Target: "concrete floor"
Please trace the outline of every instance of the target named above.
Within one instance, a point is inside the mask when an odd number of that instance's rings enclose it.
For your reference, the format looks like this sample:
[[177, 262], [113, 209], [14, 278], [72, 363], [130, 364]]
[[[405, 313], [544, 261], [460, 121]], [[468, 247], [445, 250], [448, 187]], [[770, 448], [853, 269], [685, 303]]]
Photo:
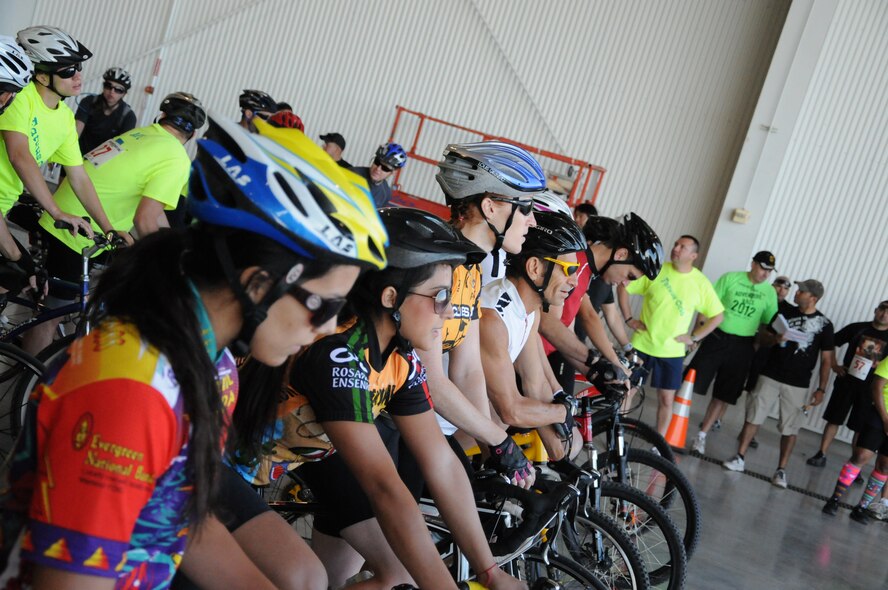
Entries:
[[[745, 474], [726, 471], [719, 462], [734, 456], [743, 417], [742, 404], [729, 410], [722, 428], [708, 436], [706, 459], [691, 455], [678, 456], [679, 465], [695, 487], [701, 504], [703, 525], [699, 548], [690, 561], [686, 586], [688, 590], [759, 590], [764, 589], [797, 590], [867, 590], [888, 588], [888, 524], [874, 520], [866, 527], [848, 519], [848, 509], [841, 509], [834, 518], [820, 513], [825, 498], [831, 494], [839, 471], [850, 454], [850, 445], [836, 441], [830, 450], [826, 467], [818, 468], [807, 466], [804, 461], [818, 450], [820, 435], [802, 430], [787, 470], [790, 489], [784, 490], [771, 485], [770, 478], [776, 468], [779, 438], [774, 420], [767, 420], [758, 433], [759, 448], [747, 452]], [[694, 395], [687, 444], [688, 449], [709, 399]], [[855, 504], [860, 498], [863, 486], [857, 483], [842, 500]], [[652, 399], [647, 399], [642, 419], [654, 423], [655, 407]], [[871, 465], [862, 471], [868, 477]]]

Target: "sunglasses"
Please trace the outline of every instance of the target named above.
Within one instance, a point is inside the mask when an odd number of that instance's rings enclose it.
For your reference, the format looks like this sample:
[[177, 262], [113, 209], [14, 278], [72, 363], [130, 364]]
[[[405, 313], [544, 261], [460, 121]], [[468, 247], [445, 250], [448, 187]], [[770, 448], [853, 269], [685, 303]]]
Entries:
[[65, 79], [69, 79], [73, 77], [82, 70], [82, 63], [78, 63], [71, 66], [54, 71], [52, 74], [60, 78]]
[[549, 257], [542, 258], [547, 261], [551, 262], [560, 266], [565, 276], [571, 276], [577, 273], [580, 267], [580, 264], [575, 262], [568, 262]]
[[374, 159], [374, 164], [385, 172], [390, 173], [394, 171], [394, 169], [388, 166], [387, 166], [378, 159]]
[[533, 200], [525, 200], [511, 199], [509, 198], [492, 196], [488, 195], [492, 200], [502, 202], [509, 203], [516, 207], [516, 210], [520, 212], [522, 215], [527, 216], [531, 215], [533, 211]]
[[409, 291], [410, 294], [416, 295], [428, 298], [433, 300], [434, 310], [436, 314], [441, 315], [445, 314], [451, 305], [451, 290], [446, 288], [440, 290], [433, 295], [429, 295], [417, 292]]
[[326, 299], [314, 293], [308, 291], [297, 285], [292, 285], [286, 292], [293, 297], [311, 312], [310, 324], [315, 327], [322, 326], [332, 319], [336, 318], [347, 302], [346, 298], [334, 298]]
[[117, 94], [125, 94], [127, 89], [120, 87], [116, 86], [109, 82], [103, 82], [103, 88], [107, 90], [111, 90], [113, 92]]

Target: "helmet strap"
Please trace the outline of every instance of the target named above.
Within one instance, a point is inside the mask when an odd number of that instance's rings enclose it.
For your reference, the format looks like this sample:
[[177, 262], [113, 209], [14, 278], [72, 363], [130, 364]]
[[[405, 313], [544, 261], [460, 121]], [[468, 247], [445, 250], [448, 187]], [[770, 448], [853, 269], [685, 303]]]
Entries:
[[511, 211], [502, 231], [500, 232], [479, 207], [479, 209], [486, 223], [494, 235], [495, 239], [492, 251], [498, 251], [502, 246], [506, 233], [513, 223], [514, 217], [518, 207], [518, 205], [512, 202]]
[[537, 286], [527, 273], [526, 262], [525, 258], [521, 275], [524, 280], [533, 288], [540, 298], [542, 305], [542, 309], [543, 313], [547, 313], [549, 309], [550, 305], [549, 301], [545, 298], [545, 291], [550, 281], [554, 269], [555, 263], [549, 262], [543, 278], [542, 284]]
[[[50, 90], [58, 96], [59, 96], [60, 100], [63, 100], [68, 97], [63, 95], [55, 88], [54, 81], [54, 74], [51, 72], [36, 72], [39, 73], [46, 73], [49, 77], [49, 84], [47, 85], [41, 84], [41, 85]], [[33, 78], [35, 83], [40, 84], [37, 79], [35, 74]]]

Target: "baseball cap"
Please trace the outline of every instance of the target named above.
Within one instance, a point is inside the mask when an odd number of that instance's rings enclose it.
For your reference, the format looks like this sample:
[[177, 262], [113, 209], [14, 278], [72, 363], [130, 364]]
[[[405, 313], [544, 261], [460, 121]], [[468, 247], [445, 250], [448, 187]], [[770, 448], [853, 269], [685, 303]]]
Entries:
[[775, 278], [772, 284], [782, 286], [788, 288], [792, 286], [792, 282], [790, 278], [786, 276], [782, 275]]
[[344, 137], [340, 133], [332, 132], [326, 134], [320, 135], [320, 139], [326, 142], [333, 143], [339, 146], [344, 151], [346, 144]]
[[758, 251], [754, 256], [752, 260], [758, 263], [763, 268], [767, 270], [775, 270], [775, 257], [772, 252], [766, 251]]
[[824, 288], [821, 282], [814, 279], [808, 279], [803, 281], [797, 281], [796, 284], [798, 285], [799, 291], [810, 293], [819, 299], [824, 295]]

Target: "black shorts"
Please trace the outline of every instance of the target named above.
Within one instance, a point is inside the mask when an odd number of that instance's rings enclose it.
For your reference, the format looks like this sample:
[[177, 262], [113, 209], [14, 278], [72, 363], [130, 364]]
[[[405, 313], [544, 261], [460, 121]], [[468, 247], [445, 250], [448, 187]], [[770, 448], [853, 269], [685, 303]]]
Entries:
[[884, 425], [875, 426], [872, 422], [866, 424], [859, 434], [856, 444], [856, 446], [884, 455], [888, 454], [888, 435], [885, 434]]
[[270, 510], [269, 506], [247, 482], [231, 468], [224, 466], [221, 471], [219, 479], [219, 500], [217, 504], [216, 516], [226, 527], [230, 532], [234, 532], [244, 524], [255, 517]]
[[[50, 295], [57, 300], [66, 301], [74, 301], [78, 295], [78, 287], [72, 285], [79, 285], [82, 277], [82, 254], [71, 249], [63, 242], [47, 232], [41, 227], [41, 238], [46, 248], [46, 270], [49, 276], [72, 284], [71, 287], [60, 287], [56, 285], [50, 284]], [[108, 253], [102, 253], [91, 259], [91, 264], [108, 262]]]
[[710, 385], [714, 382], [713, 397], [732, 405], [736, 403], [742, 393], [754, 351], [754, 337], [735, 336], [716, 329], [705, 339], [688, 367], [696, 370], [695, 393], [705, 395]]
[[[868, 395], [869, 388], [865, 382], [857, 380], [852, 377], [840, 377], [835, 380], [830, 399], [823, 414], [823, 419], [830, 424], [839, 425], [843, 425], [848, 418], [853, 406], [857, 403], [859, 397]], [[852, 380], [857, 383], [851, 383]]]
[[547, 358], [550, 365], [557, 380], [564, 391], [569, 395], [573, 395], [574, 391], [576, 372], [575, 368], [568, 362], [562, 354], [557, 351], [552, 351]]

